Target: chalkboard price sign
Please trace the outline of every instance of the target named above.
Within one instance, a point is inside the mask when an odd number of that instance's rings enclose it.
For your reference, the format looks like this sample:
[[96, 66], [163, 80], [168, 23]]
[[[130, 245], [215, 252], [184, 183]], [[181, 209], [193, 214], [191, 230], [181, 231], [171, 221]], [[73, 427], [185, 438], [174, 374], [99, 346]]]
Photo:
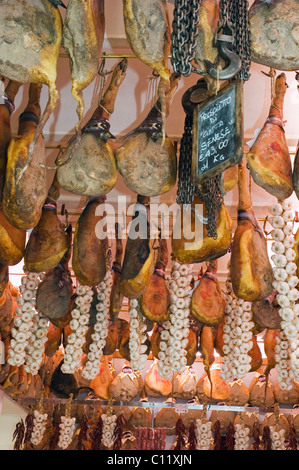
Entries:
[[198, 184], [208, 178], [215, 176], [230, 167], [235, 165], [240, 162], [243, 156], [242, 138], [243, 132], [242, 89], [242, 84], [241, 80], [236, 80], [222, 89], [218, 94], [197, 105], [194, 111], [192, 163], [192, 179], [194, 184]]

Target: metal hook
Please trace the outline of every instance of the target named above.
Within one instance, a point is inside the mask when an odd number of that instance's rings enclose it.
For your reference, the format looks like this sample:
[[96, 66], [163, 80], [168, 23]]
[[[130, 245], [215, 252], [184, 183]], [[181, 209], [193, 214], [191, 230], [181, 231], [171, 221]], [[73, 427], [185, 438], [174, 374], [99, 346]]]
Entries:
[[225, 69], [219, 70], [215, 67], [215, 65], [208, 60], [204, 60], [207, 69], [207, 73], [212, 77], [216, 79], [223, 80], [227, 80], [231, 79], [240, 71], [242, 66], [242, 62], [238, 54], [234, 52], [229, 48], [233, 40], [233, 36], [226, 34], [217, 34], [216, 39], [216, 45], [219, 51], [219, 55], [225, 60], [228, 65]]

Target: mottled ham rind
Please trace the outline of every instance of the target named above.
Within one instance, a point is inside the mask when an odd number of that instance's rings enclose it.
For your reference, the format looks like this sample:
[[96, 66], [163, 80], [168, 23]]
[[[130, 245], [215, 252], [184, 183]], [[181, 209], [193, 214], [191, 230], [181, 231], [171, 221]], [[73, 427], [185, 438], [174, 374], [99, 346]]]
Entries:
[[[57, 176], [61, 187], [70, 192], [77, 194], [96, 197], [104, 195], [110, 191], [115, 185], [117, 177], [117, 168], [111, 139], [112, 135], [109, 131], [109, 120], [114, 110], [115, 102], [119, 88], [126, 75], [127, 64], [127, 60], [123, 59], [114, 69], [110, 82], [103, 96], [100, 100], [95, 109], [91, 118], [83, 129], [80, 139], [71, 139], [61, 158], [57, 162]], [[106, 126], [107, 132], [100, 128]], [[95, 130], [88, 131], [90, 128]]]
[[72, 83], [72, 94], [78, 103], [77, 107], [78, 121], [77, 128], [79, 128], [83, 117], [84, 109], [84, 102], [82, 92], [95, 78], [97, 74], [101, 55], [105, 29], [104, 4], [104, 0], [70, 0], [68, 4], [63, 29], [63, 34], [62, 43], [64, 48], [70, 59]]
[[251, 55], [252, 61], [278, 70], [288, 71], [298, 70], [299, 66], [299, 0], [282, 0], [274, 2], [265, 1], [257, 0], [253, 4], [249, 10], [249, 24], [251, 32]]
[[[6, 217], [10, 224], [20, 229], [27, 230], [34, 227], [38, 222], [41, 216], [42, 208], [48, 194], [47, 181], [47, 170], [41, 165], [45, 165], [45, 143], [42, 135], [39, 136], [28, 164], [29, 148], [34, 138], [40, 115], [40, 97], [42, 85], [39, 83], [31, 83], [29, 89], [29, 98], [24, 113], [31, 113], [28, 118], [23, 119], [24, 114], [20, 115], [18, 134], [12, 138], [8, 147], [6, 175], [3, 196], [3, 210]], [[24, 170], [28, 163], [27, 171]]]
[[[56, 202], [59, 197], [60, 191], [55, 174], [53, 182], [48, 193], [48, 197], [45, 202], [40, 219], [32, 231], [26, 246], [24, 257], [24, 262], [27, 270], [33, 272], [43, 272], [56, 267], [68, 250], [69, 244], [68, 239], [64, 227], [57, 214], [57, 209]], [[56, 193], [56, 199], [52, 196]]]
[[14, 0], [2, 0], [0, 14], [0, 74], [8, 79], [23, 83], [41, 83], [49, 86], [49, 99], [33, 138], [29, 154], [29, 159], [34, 146], [44, 126], [56, 105], [59, 95], [56, 85], [57, 69], [57, 64], [62, 38], [62, 20], [59, 10], [48, 0], [21, 0], [16, 3]]
[[123, 11], [125, 30], [128, 41], [133, 51], [140, 60], [153, 69], [165, 80], [169, 80], [168, 56], [170, 51], [170, 44], [171, 46], [169, 17], [166, 0], [153, 0], [149, 2], [145, 2], [142, 0], [123, 0]]
[[159, 99], [141, 124], [127, 135], [120, 146], [116, 149], [115, 154], [118, 170], [129, 189], [138, 194], [145, 196], [151, 197], [166, 193], [172, 189], [176, 183], [177, 173], [177, 159], [173, 142], [165, 135], [163, 139], [163, 132], [157, 132], [157, 136], [152, 134], [158, 126], [163, 114], [162, 106], [165, 108], [165, 118], [168, 117], [171, 100], [178, 86], [179, 76], [173, 73], [170, 78], [170, 85], [163, 100]]
[[36, 308], [40, 313], [51, 321], [52, 321], [55, 326], [61, 326], [65, 324], [64, 322], [70, 319], [69, 313], [72, 305], [73, 286], [70, 272], [68, 266], [71, 253], [72, 227], [70, 224], [63, 235], [65, 240], [66, 248], [63, 257], [59, 259], [55, 266], [47, 271], [45, 277], [38, 287], [36, 295]]
[[283, 107], [284, 99], [287, 88], [286, 75], [283, 73], [277, 77], [275, 85], [275, 93], [270, 107], [269, 116], [256, 140], [247, 154], [247, 164], [253, 179], [257, 184], [279, 200], [283, 200], [289, 198], [293, 192], [292, 169], [292, 165], [282, 120], [283, 116]]

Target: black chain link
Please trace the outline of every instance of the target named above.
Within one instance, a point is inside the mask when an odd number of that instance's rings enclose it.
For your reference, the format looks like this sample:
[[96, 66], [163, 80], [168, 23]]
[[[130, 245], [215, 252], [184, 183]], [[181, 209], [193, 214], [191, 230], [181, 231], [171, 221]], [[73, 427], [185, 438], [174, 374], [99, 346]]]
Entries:
[[222, 185], [221, 174], [219, 174], [214, 177], [208, 178], [202, 183], [201, 188], [195, 187], [195, 192], [201, 201], [205, 203], [206, 214], [205, 215], [208, 221], [207, 226], [207, 233], [208, 237], [212, 238], [217, 239], [217, 221], [219, 213], [221, 210], [223, 202]]
[[184, 126], [184, 132], [181, 140], [179, 161], [178, 176], [177, 203], [180, 204], [192, 204], [194, 197], [195, 187], [192, 183], [191, 178], [192, 154], [192, 136], [193, 118], [192, 114], [186, 114]]
[[198, 33], [198, 27], [199, 9], [201, 0], [175, 0], [175, 5], [173, 15], [172, 29], [171, 60], [174, 71], [179, 74], [186, 76], [189, 76], [193, 72], [202, 74], [204, 72], [197, 70], [192, 63], [194, 59], [197, 35]]

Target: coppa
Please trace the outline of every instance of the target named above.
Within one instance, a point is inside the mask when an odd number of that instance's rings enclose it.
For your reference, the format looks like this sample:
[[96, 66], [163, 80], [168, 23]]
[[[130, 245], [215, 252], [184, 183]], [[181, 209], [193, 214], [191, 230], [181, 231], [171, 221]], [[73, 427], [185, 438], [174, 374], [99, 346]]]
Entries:
[[123, 457], [116, 454], [112, 455], [114, 456], [109, 456], [107, 460], [107, 464], [110, 465], [110, 464], [115, 465], [131, 465], [137, 468], [140, 465], [141, 461], [141, 457], [127, 456]]

